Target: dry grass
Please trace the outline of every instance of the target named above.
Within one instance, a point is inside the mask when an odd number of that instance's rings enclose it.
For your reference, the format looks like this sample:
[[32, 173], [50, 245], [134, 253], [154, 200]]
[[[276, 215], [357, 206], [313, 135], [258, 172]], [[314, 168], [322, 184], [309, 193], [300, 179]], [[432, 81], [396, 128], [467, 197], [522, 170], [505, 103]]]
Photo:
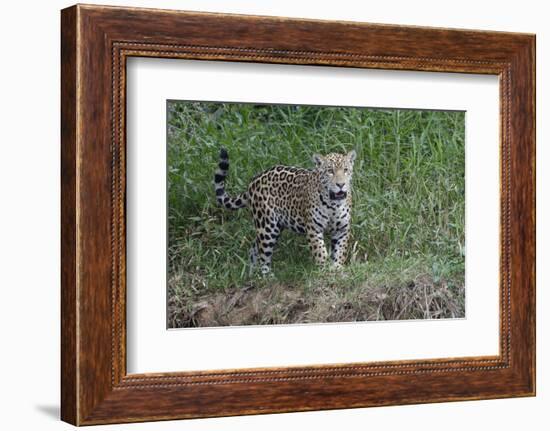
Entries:
[[[436, 279], [430, 273], [418, 272], [418, 268], [413, 267], [391, 280], [384, 280], [377, 274], [356, 268], [356, 273], [334, 273], [320, 271], [306, 282], [294, 283], [272, 279], [250, 279], [241, 287], [232, 287], [214, 292], [199, 288], [181, 290], [173, 288], [182, 285], [183, 273], [170, 279], [171, 291], [180, 290], [168, 299], [170, 327], [203, 327], [237, 325], [253, 325], [390, 320], [455, 318], [464, 317], [464, 284], [454, 280], [442, 278]], [[188, 274], [200, 284], [198, 274]]]

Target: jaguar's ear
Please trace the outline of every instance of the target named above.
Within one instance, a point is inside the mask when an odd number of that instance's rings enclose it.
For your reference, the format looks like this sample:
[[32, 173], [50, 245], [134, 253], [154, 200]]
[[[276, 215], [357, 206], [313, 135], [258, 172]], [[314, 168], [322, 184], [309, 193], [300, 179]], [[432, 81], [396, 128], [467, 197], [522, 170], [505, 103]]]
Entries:
[[324, 162], [325, 161], [323, 157], [322, 156], [318, 154], [314, 154], [312, 157], [312, 159], [314, 162], [316, 167], [320, 167]]
[[347, 155], [347, 157], [350, 163], [353, 164], [356, 158], [356, 152], [355, 150], [351, 150]]

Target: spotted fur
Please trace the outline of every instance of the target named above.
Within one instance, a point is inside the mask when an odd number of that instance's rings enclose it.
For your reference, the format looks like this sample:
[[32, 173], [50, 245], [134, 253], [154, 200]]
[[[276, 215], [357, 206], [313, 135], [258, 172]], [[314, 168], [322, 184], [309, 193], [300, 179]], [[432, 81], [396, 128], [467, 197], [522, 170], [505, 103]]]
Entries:
[[225, 181], [229, 167], [228, 152], [221, 148], [219, 162], [214, 181], [216, 195], [218, 203], [228, 209], [237, 209], [249, 206], [252, 213], [256, 232], [256, 238], [250, 253], [251, 264], [260, 266], [261, 273], [270, 273], [273, 251], [282, 230], [286, 228], [300, 234], [305, 234], [315, 261], [320, 266], [328, 260], [328, 254], [324, 241], [324, 234], [328, 233], [331, 239], [330, 258], [335, 267], [341, 267], [344, 262], [349, 239], [352, 200], [351, 195], [351, 185], [353, 166], [356, 155], [354, 150], [347, 154], [331, 153], [326, 156], [314, 155], [315, 169], [311, 170], [302, 168], [283, 166], [276, 166], [261, 173], [252, 179], [246, 191], [234, 197], [230, 197], [225, 190]]

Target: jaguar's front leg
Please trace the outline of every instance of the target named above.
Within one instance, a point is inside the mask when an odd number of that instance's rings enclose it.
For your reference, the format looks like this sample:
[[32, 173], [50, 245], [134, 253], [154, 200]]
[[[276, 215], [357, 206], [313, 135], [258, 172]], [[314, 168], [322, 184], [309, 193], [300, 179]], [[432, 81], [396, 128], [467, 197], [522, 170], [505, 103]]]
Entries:
[[322, 265], [326, 262], [328, 255], [324, 242], [323, 231], [316, 230], [308, 230], [307, 235], [309, 246], [315, 262], [318, 265]]
[[341, 228], [337, 230], [332, 233], [331, 244], [331, 260], [333, 264], [336, 268], [341, 268], [345, 261], [348, 244], [350, 233], [349, 225], [346, 225]]

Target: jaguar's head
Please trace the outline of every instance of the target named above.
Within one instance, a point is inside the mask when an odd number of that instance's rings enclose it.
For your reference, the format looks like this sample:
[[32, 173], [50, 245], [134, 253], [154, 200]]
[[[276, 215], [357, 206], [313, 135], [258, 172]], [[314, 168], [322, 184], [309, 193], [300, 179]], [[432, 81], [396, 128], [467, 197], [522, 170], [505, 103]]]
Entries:
[[333, 153], [323, 156], [317, 154], [313, 155], [313, 160], [319, 173], [321, 184], [327, 191], [331, 200], [337, 201], [344, 200], [351, 191], [351, 182], [353, 170], [353, 166], [357, 153], [353, 150], [346, 154]]

